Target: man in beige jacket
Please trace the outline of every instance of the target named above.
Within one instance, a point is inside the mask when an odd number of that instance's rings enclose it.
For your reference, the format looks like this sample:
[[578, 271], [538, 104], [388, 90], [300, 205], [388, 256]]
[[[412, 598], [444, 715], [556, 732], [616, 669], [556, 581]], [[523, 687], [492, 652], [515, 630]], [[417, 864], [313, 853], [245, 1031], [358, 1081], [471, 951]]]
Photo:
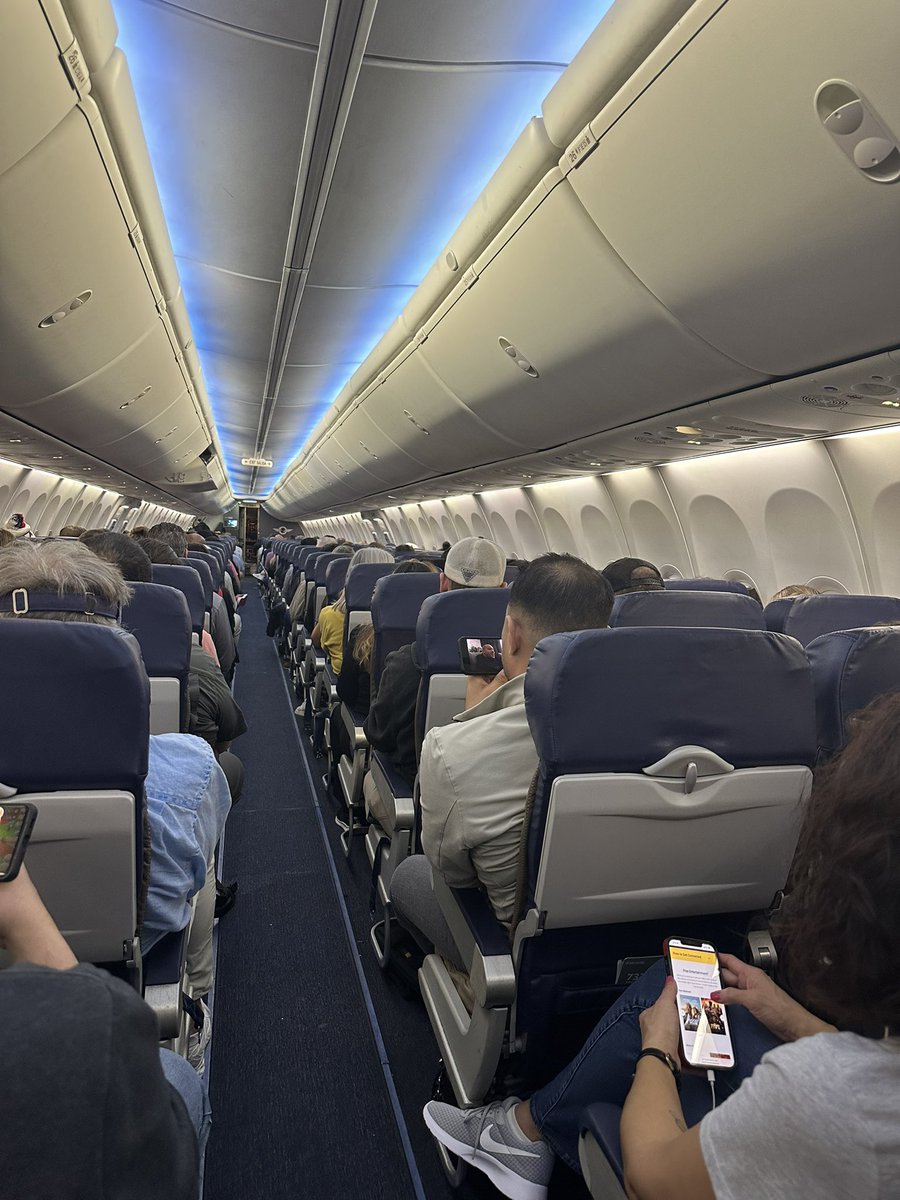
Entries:
[[419, 766], [423, 855], [413, 855], [398, 866], [391, 881], [391, 901], [398, 918], [424, 948], [432, 946], [458, 967], [465, 968], [433, 893], [430, 872], [436, 869], [451, 887], [484, 887], [497, 917], [508, 928], [513, 918], [520, 842], [527, 795], [538, 761], [527, 719], [524, 700], [525, 673], [534, 648], [541, 639], [554, 633], [607, 627], [613, 600], [611, 586], [600, 572], [571, 555], [547, 554], [526, 565], [512, 586], [502, 637], [503, 671], [494, 677], [470, 676], [465, 709], [451, 724], [430, 730], [424, 741]]

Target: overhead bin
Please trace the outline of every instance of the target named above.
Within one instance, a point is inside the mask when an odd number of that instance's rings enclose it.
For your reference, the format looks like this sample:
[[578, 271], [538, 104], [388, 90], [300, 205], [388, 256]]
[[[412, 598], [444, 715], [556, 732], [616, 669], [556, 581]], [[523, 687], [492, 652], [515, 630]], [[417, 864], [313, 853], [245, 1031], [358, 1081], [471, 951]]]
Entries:
[[40, 6], [32, 0], [5, 0], [0, 7], [0, 32], [4, 53], [3, 69], [0, 73], [0, 111], [3, 115], [3, 135], [0, 139], [0, 175], [21, 159], [52, 131], [74, 106], [77, 98], [59, 61], [59, 49]]
[[566, 149], [583, 127], [592, 119], [644, 62], [692, 5], [695, 0], [616, 0], [602, 20], [545, 98], [542, 109], [547, 135], [560, 150]]
[[89, 377], [129, 350], [157, 323], [157, 311], [84, 113], [76, 108], [25, 157], [0, 177], [0, 279], [0, 341], [3, 363], [3, 407], [12, 412]]
[[[526, 448], [538, 449], [692, 401], [745, 387], [759, 380], [759, 376], [722, 355], [681, 326], [657, 299], [631, 274], [593, 224], [567, 184], [560, 183], [492, 259], [490, 249], [476, 264], [478, 278], [430, 331], [419, 352], [450, 391], [462, 400], [483, 423]], [[454, 465], [469, 464], [463, 446]]]
[[[113, 52], [118, 31], [111, 3], [107, 0], [62, 0], [68, 21], [76, 38], [87, 69], [92, 74], [102, 68], [108, 61]], [[48, 12], [48, 17], [53, 21], [53, 11], [57, 6], [58, 0], [42, 0]]]
[[897, 344], [897, 280], [900, 275], [900, 182], [881, 182], [869, 168], [882, 151], [856, 142], [848, 92], [861, 97], [860, 125], [864, 109], [896, 142], [900, 137], [900, 93], [894, 56], [887, 50], [900, 39], [900, 10], [894, 0], [871, 0], [865, 5], [822, 4], [817, 0], [698, 1], [684, 25], [705, 11], [710, 18], [663, 69], [652, 56], [627, 87], [632, 96], [646, 84], [627, 109], [613, 101], [590, 125], [598, 144], [568, 175], [569, 184], [613, 249], [663, 304], [688, 327], [728, 356], [768, 375], [790, 375]]

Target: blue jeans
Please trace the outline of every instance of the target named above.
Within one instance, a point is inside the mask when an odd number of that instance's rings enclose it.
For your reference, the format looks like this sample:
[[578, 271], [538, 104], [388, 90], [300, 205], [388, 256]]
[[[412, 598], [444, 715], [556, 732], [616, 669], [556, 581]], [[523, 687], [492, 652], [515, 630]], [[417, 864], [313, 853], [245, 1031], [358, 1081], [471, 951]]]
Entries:
[[[665, 981], [665, 966], [661, 960], [626, 990], [614, 1006], [603, 1017], [575, 1059], [555, 1079], [533, 1094], [530, 1103], [532, 1116], [543, 1137], [573, 1170], [580, 1172], [577, 1148], [581, 1114], [590, 1103], [609, 1103], [622, 1107], [629, 1091], [641, 1042], [639, 1019], [642, 1011], [656, 1002]], [[716, 1090], [718, 1103], [723, 1102], [751, 1073], [764, 1054], [779, 1044], [779, 1040], [742, 1008], [734, 1006], [728, 1015], [735, 1050], [736, 1068], [717, 1074]], [[695, 1125], [711, 1108], [710, 1090], [704, 1074], [682, 1076], [681, 1097], [687, 1126]]]
[[187, 1060], [166, 1049], [160, 1049], [160, 1060], [163, 1072], [167, 1080], [181, 1096], [197, 1135], [200, 1160], [202, 1160], [211, 1124], [211, 1107], [205, 1085]]

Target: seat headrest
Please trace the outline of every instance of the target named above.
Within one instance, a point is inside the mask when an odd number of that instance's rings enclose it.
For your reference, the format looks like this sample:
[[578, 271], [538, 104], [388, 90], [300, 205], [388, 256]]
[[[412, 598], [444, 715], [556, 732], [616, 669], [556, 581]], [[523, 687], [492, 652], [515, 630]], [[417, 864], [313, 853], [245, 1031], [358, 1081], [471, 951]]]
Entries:
[[325, 574], [325, 583], [327, 599], [332, 600], [337, 598], [344, 586], [350, 561], [349, 555], [335, 557], [327, 566]]
[[610, 627], [615, 628], [639, 626], [650, 626], [723, 628], [753, 630], [765, 630], [763, 609], [747, 595], [715, 591], [675, 591], [659, 590], [627, 593], [616, 597], [610, 619]]
[[826, 594], [817, 596], [799, 597], [794, 600], [784, 621], [784, 632], [797, 639], [803, 645], [807, 645], [816, 638], [835, 631], [876, 625], [885, 622], [900, 622], [900, 598], [885, 596]]
[[510, 595], [510, 588], [474, 588], [454, 590], [429, 597], [422, 604], [416, 627], [416, 653], [423, 676], [444, 672], [458, 673], [460, 669], [458, 642], [462, 636], [489, 637], [500, 637]]
[[188, 566], [164, 564], [152, 564], [152, 582], [181, 591], [187, 601], [192, 629], [198, 633], [202, 632], [206, 605], [203, 582], [198, 571]]
[[826, 634], [815, 639], [806, 648], [811, 667], [815, 691], [819, 752], [823, 755], [829, 756], [842, 749], [847, 739], [847, 719], [881, 695], [900, 689], [900, 628], [859, 628]]
[[133, 596], [124, 608], [121, 621], [122, 626], [137, 638], [148, 675], [152, 677], [172, 677], [185, 678], [189, 670], [191, 651], [191, 619], [186, 597], [180, 589], [156, 583], [133, 583]]
[[658, 761], [680, 745], [702, 745], [736, 767], [813, 764], [816, 752], [815, 715], [812, 677], [804, 651], [789, 638], [768, 632], [733, 629], [628, 628], [552, 635], [537, 645], [526, 674], [525, 695], [528, 720], [544, 771], [554, 774], [605, 771], [638, 771]]
[[0, 620], [0, 781], [24, 793], [68, 789], [123, 789], [140, 797], [147, 770], [149, 727], [149, 683], [135, 639], [111, 627], [25, 618]]
[[192, 556], [184, 560], [185, 565], [199, 576], [203, 591], [204, 609], [209, 610], [212, 606], [212, 597], [214, 592], [213, 575], [209, 564], [198, 556]]
[[785, 598], [771, 601], [765, 606], [763, 611], [767, 629], [772, 632], [783, 633], [786, 619], [794, 602], [794, 598]]
[[374, 590], [378, 581], [391, 573], [394, 569], [395, 563], [358, 563], [346, 580], [345, 598], [347, 612], [370, 609]]
[[419, 614], [425, 599], [438, 593], [440, 578], [438, 573], [409, 573], [382, 577], [376, 583], [371, 602], [372, 619], [376, 634], [387, 629], [407, 629], [414, 632]]
[[325, 586], [327, 569], [331, 562], [335, 561], [339, 556], [331, 552], [323, 552], [315, 559], [314, 570], [314, 575], [316, 586]]
[[692, 578], [688, 579], [670, 579], [665, 581], [665, 589], [677, 591], [683, 590], [690, 591], [733, 592], [742, 595], [749, 595], [749, 588], [743, 582], [722, 579], [706, 578]]

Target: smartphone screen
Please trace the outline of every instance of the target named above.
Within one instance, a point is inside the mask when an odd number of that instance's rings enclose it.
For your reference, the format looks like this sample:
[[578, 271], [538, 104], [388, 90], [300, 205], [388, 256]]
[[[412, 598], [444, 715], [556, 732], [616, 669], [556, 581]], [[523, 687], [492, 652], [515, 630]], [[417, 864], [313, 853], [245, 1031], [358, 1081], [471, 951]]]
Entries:
[[463, 637], [459, 639], [459, 648], [461, 669], [464, 674], [491, 676], [498, 674], [502, 669], [502, 641], [498, 638]]
[[734, 1066], [734, 1055], [725, 1006], [710, 999], [710, 993], [722, 988], [716, 949], [709, 943], [669, 937], [666, 946], [669, 971], [676, 981], [682, 1052], [685, 1063], [690, 1066], [727, 1070]]
[[11, 880], [17, 875], [36, 816], [35, 806], [24, 803], [13, 803], [0, 806], [0, 882]]

